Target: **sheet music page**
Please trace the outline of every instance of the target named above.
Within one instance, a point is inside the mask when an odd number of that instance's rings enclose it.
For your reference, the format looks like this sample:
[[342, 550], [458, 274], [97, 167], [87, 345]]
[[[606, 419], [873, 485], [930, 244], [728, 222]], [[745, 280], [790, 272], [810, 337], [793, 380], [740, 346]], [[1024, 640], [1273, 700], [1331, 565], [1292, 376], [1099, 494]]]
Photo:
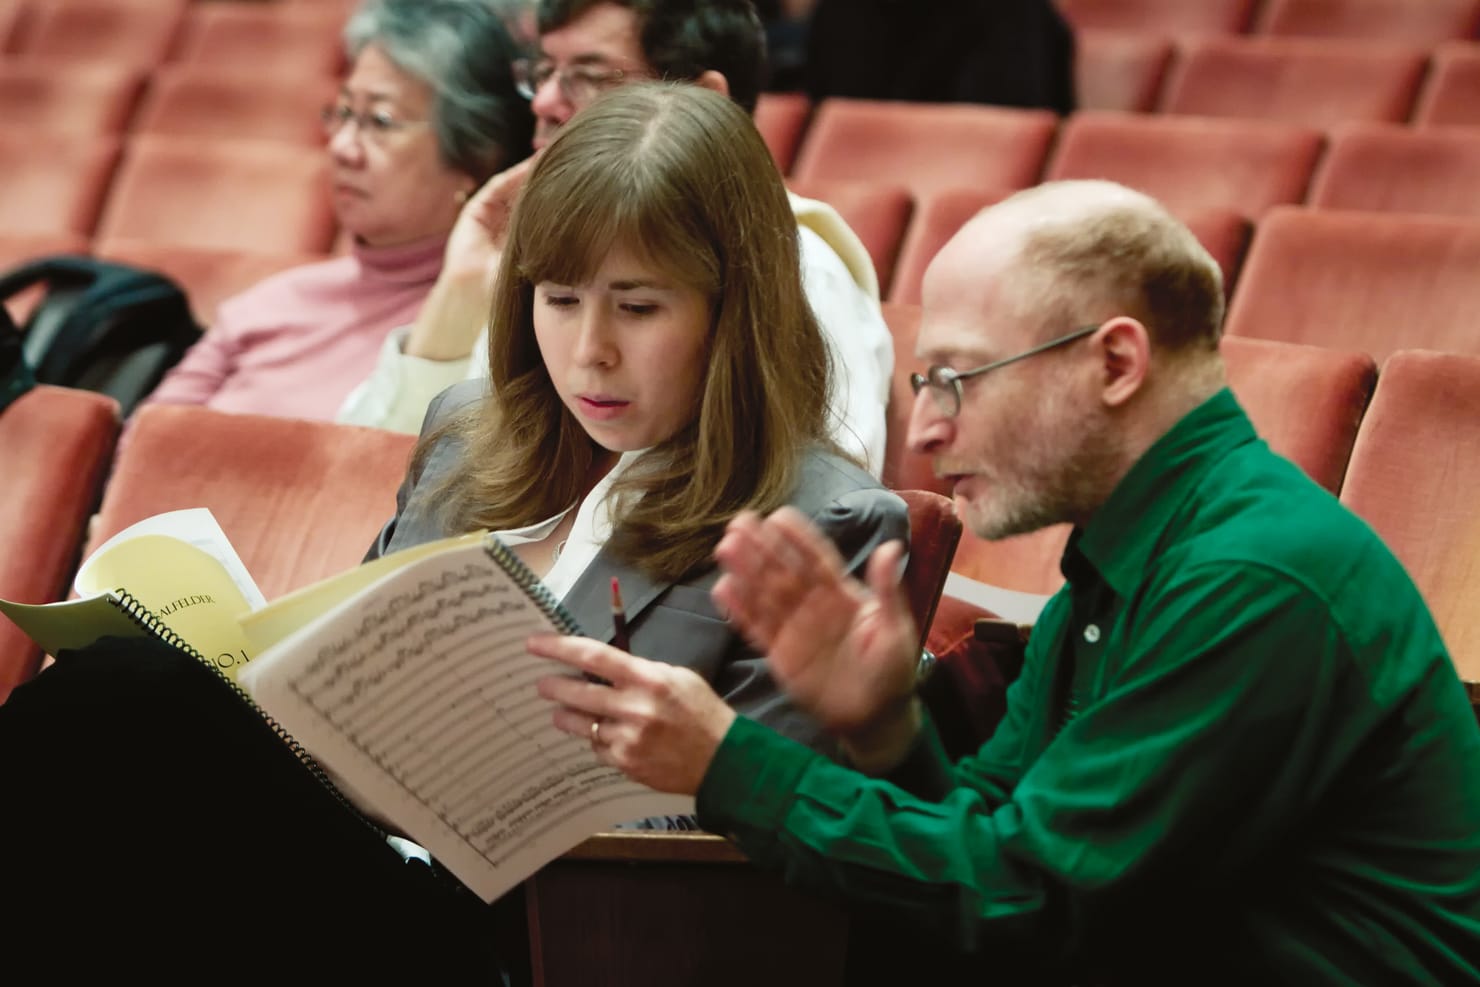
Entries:
[[479, 543], [424, 558], [393, 573], [262, 654], [243, 673], [243, 683], [257, 701], [378, 815], [391, 820], [488, 902], [494, 899], [588, 836], [628, 819], [693, 812], [693, 798], [657, 794], [598, 762], [587, 740], [560, 733], [552, 724], [552, 706], [534, 691], [537, 679], [566, 668], [528, 655], [523, 643], [530, 634], [554, 629], [540, 609]]

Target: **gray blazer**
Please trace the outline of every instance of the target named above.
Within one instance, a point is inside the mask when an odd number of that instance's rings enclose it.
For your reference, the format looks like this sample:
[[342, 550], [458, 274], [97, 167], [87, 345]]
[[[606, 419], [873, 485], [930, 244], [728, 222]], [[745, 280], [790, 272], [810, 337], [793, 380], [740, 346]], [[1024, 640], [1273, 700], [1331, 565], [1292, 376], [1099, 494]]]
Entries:
[[[627, 610], [632, 654], [690, 667], [704, 677], [737, 711], [810, 746], [826, 747], [819, 726], [793, 706], [777, 686], [764, 659], [720, 616], [709, 594], [720, 573], [712, 566], [680, 582], [659, 581], [602, 549], [575, 583], [562, 602], [587, 635], [609, 642], [613, 634], [610, 610], [610, 578], [619, 577]], [[851, 572], [859, 575], [872, 550], [892, 539], [909, 540], [908, 517], [904, 501], [883, 488], [865, 472], [834, 454], [818, 450], [805, 458], [799, 483], [789, 502], [810, 517], [834, 541]], [[367, 559], [456, 533], [444, 529], [428, 492], [436, 479], [454, 466], [459, 453], [456, 442], [443, 441], [429, 454], [419, 475], [408, 475], [397, 494], [397, 514], [384, 526]], [[423, 428], [424, 434], [484, 395], [485, 381], [467, 381], [447, 389], [430, 404]]]

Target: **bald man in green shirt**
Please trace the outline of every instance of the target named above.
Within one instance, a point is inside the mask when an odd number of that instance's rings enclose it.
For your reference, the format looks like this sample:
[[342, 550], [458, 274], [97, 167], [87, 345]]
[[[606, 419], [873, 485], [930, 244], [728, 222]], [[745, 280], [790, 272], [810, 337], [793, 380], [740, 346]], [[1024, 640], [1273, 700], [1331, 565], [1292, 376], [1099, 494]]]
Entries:
[[713, 595], [767, 655], [787, 692], [837, 736], [852, 765], [842, 767], [730, 712], [696, 676], [580, 638], [535, 638], [530, 648], [611, 682], [551, 678], [543, 686], [562, 728], [590, 736], [603, 758], [657, 789], [696, 793], [700, 821], [797, 883], [894, 912], [983, 957], [983, 968], [1047, 983], [1480, 984], [1480, 730], [1428, 610], [1403, 569], [1368, 527], [1261, 441], [1226, 385], [1217, 349], [1223, 306], [1219, 269], [1193, 237], [1152, 200], [1108, 182], [1064, 182], [1022, 192], [976, 217], [941, 252], [926, 276], [918, 353], [932, 369], [916, 379], [909, 442], [953, 482], [959, 510], [974, 533], [994, 539], [1068, 520], [1076, 526], [1061, 563], [1068, 582], [1043, 610], [1000, 729], [975, 755], [950, 765], [914, 692], [916, 634], [896, 583], [903, 550], [897, 543], [877, 550], [861, 586], [796, 512], [736, 518], [717, 553], [726, 573]]

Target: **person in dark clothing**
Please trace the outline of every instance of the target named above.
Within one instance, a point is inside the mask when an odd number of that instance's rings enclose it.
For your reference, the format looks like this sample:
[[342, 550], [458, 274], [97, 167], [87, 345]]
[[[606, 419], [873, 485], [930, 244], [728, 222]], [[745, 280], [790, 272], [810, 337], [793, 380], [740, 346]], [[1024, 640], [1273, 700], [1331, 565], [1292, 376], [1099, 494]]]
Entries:
[[1046, 108], [1065, 115], [1074, 110], [1074, 40], [1071, 28], [1049, 0], [818, 0], [810, 24], [804, 86], [814, 102], [830, 96], [932, 102], [973, 102], [1017, 107]]

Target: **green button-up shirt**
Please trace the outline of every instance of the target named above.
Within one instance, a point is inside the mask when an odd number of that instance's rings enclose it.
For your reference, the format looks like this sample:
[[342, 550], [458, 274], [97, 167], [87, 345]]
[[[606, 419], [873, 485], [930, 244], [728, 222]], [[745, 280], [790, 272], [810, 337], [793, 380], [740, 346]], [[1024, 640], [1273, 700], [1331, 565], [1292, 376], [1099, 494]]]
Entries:
[[1367, 526], [1260, 441], [1226, 389], [1186, 416], [1144, 455], [1064, 553], [1066, 583], [1040, 616], [1002, 726], [977, 754], [950, 766], [929, 726], [906, 761], [889, 779], [868, 779], [740, 718], [727, 734], [698, 794], [700, 822], [732, 836], [755, 861], [779, 865], [798, 883], [896, 909], [1007, 966], [1065, 978], [1103, 975], [1209, 982], [1319, 984], [1480, 983], [1480, 731], [1430, 615], [1404, 570]]

